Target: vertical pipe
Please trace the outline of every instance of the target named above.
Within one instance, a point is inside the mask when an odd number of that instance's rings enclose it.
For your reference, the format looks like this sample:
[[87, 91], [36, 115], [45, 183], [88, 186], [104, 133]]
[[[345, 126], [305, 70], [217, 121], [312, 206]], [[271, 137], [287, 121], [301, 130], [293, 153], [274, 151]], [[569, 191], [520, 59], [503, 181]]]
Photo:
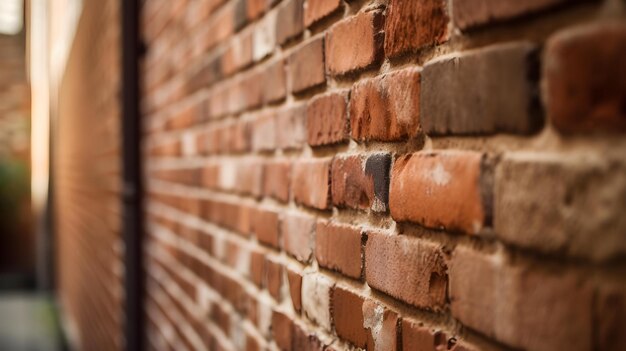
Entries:
[[123, 186], [123, 219], [123, 228], [125, 271], [124, 277], [125, 295], [125, 318], [124, 333], [126, 345], [126, 350], [143, 350], [144, 337], [143, 316], [143, 288], [144, 282], [142, 268], [142, 239], [143, 235], [141, 167], [140, 150], [139, 72], [139, 50], [140, 46], [139, 31], [139, 0], [120, 0], [122, 12], [122, 124]]

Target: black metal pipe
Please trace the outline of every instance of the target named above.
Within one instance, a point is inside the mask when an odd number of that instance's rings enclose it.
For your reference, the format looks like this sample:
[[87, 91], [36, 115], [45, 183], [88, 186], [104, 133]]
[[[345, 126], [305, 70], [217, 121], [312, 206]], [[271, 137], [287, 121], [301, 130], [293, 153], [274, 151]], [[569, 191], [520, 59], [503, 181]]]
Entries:
[[120, 0], [122, 12], [122, 96], [122, 113], [123, 203], [122, 221], [123, 225], [124, 255], [125, 272], [124, 276], [125, 298], [124, 306], [125, 312], [124, 331], [126, 351], [139, 351], [144, 349], [144, 327], [143, 300], [144, 278], [142, 263], [142, 249], [143, 227], [140, 137], [141, 133], [140, 117], [139, 64], [140, 47], [139, 20], [139, 0]]

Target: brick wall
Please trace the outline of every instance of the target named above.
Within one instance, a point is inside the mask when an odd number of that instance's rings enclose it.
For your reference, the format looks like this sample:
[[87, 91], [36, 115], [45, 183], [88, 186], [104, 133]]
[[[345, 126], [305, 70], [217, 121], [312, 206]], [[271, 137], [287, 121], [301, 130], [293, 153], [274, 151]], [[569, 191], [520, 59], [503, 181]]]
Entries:
[[120, 95], [121, 89], [120, 1], [85, 1], [59, 92], [58, 112], [53, 122], [54, 157], [53, 161], [54, 229], [58, 297], [71, 344], [76, 350], [122, 350], [123, 300], [123, 247], [121, 237], [121, 209]]
[[558, 0], [509, 1], [497, 0], [234, 0], [144, 1], [141, 30], [148, 51], [141, 61], [147, 227], [145, 246], [147, 332], [151, 349], [268, 350], [341, 350], [356, 347], [372, 350], [616, 350], [626, 348], [626, 265], [626, 75], [626, 4], [619, 0], [587, 2]]

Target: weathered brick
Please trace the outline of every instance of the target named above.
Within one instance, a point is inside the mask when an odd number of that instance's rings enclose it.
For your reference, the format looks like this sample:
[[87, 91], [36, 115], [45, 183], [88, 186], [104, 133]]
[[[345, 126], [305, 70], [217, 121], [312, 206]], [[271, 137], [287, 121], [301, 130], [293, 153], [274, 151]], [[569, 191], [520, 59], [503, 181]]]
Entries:
[[448, 25], [448, 18], [445, 1], [441, 0], [415, 1], [391, 0], [387, 10], [387, 17], [385, 23], [385, 56], [390, 57], [397, 56], [406, 52], [418, 50], [424, 47], [445, 42], [448, 38], [447, 23]]
[[289, 199], [289, 191], [291, 183], [291, 164], [287, 161], [279, 160], [266, 163], [264, 166], [263, 175], [263, 194], [274, 198], [282, 202], [287, 202]]
[[295, 201], [300, 204], [320, 209], [328, 209], [330, 201], [330, 159], [315, 159], [313, 160], [302, 160], [294, 163], [293, 167], [292, 190]]
[[495, 45], [459, 54], [442, 57], [427, 63], [421, 74], [420, 120], [423, 131], [428, 134], [461, 134], [506, 132], [519, 133], [531, 133], [539, 128], [542, 120], [538, 97], [537, 78], [538, 62], [536, 56], [535, 45], [527, 42], [518, 42]]
[[293, 307], [296, 312], [300, 313], [302, 307], [301, 298], [302, 274], [290, 268], [286, 268], [288, 282], [290, 295]]
[[553, 7], [558, 4], [568, 2], [567, 0], [538, 0], [516, 1], [480, 0], [452, 0], [452, 14], [453, 20], [456, 26], [461, 29], [466, 29], [496, 22], [500, 22], [506, 20], [536, 12]]
[[328, 331], [331, 331], [330, 299], [331, 290], [334, 285], [330, 280], [323, 275], [316, 273], [310, 273], [303, 276], [301, 292], [302, 290], [302, 307], [305, 314], [309, 319]]
[[416, 136], [420, 130], [419, 122], [420, 74], [418, 70], [413, 67], [374, 78], [363, 80], [355, 84], [352, 90], [349, 106], [351, 131], [352, 137], [357, 140], [367, 140], [394, 141]]
[[338, 336], [343, 339], [347, 340], [355, 346], [362, 348], [366, 348], [368, 335], [364, 327], [363, 312], [363, 308], [364, 298], [342, 287], [335, 286], [332, 291], [332, 313], [335, 329]]
[[276, 11], [269, 11], [261, 20], [257, 22], [256, 26], [253, 32], [253, 57], [254, 61], [259, 61], [272, 53], [276, 45], [276, 27], [277, 15]]
[[265, 112], [257, 117], [253, 122], [252, 133], [252, 148], [256, 151], [269, 151], [275, 149], [277, 145], [277, 138], [276, 117], [274, 112]]
[[614, 132], [626, 132], [626, 63], [623, 59], [626, 55], [626, 25], [622, 22], [604, 22], [563, 30], [551, 37], [547, 42], [543, 72], [545, 83], [545, 98], [548, 117], [559, 131], [566, 133], [585, 133], [597, 131]]
[[283, 239], [283, 247], [286, 252], [293, 256], [298, 260], [302, 262], [308, 262], [312, 256], [313, 248], [313, 241], [315, 226], [315, 220], [313, 217], [288, 213], [283, 216], [281, 222], [281, 232]]
[[397, 313], [388, 309], [371, 299], [367, 299], [363, 304], [362, 310], [363, 318], [363, 325], [366, 329], [368, 333], [368, 341], [367, 350], [382, 350], [395, 351], [399, 350], [398, 340], [399, 326], [399, 317]]
[[254, 214], [252, 226], [252, 230], [254, 234], [260, 242], [278, 249], [279, 231], [279, 222], [278, 215], [276, 212], [269, 210], [257, 209]]
[[497, 167], [495, 173], [494, 204], [494, 227], [497, 236], [507, 242], [527, 248], [531, 248], [545, 252], [564, 252], [571, 255], [589, 257], [595, 260], [603, 260], [623, 255], [626, 251], [626, 218], [621, 210], [626, 204], [626, 185], [622, 180], [626, 171], [625, 167], [619, 163], [595, 158], [571, 156], [555, 153], [517, 153], [505, 155]]
[[543, 350], [555, 350], [567, 344], [569, 350], [587, 350], [591, 348], [591, 314], [592, 290], [571, 272], [555, 273], [544, 273], [533, 267], [521, 264], [513, 265], [497, 255], [484, 254], [465, 247], [457, 247], [453, 253], [450, 265], [450, 294], [452, 314], [464, 324], [513, 347], [524, 349]]
[[357, 228], [351, 226], [338, 224], [322, 220], [318, 220], [316, 225], [315, 242], [315, 256], [318, 264], [322, 267], [338, 271], [350, 277], [357, 279], [361, 278], [362, 272], [361, 231]]
[[479, 233], [488, 219], [488, 201], [481, 188], [481, 161], [483, 156], [480, 152], [468, 151], [423, 151], [399, 157], [395, 162], [392, 169], [390, 189], [390, 209], [392, 217], [397, 221], [412, 221], [431, 228], [442, 228], [470, 233]]
[[265, 70], [263, 79], [264, 83], [263, 96], [263, 101], [266, 103], [273, 103], [284, 99], [286, 95], [286, 71], [285, 69], [284, 60], [278, 60], [268, 66]]
[[372, 11], [370, 12], [361, 12], [336, 24], [327, 31], [325, 44], [326, 66], [328, 73], [332, 75], [342, 75], [357, 70], [365, 68], [379, 61], [382, 56], [382, 50], [383, 36], [380, 31], [383, 20], [382, 13], [378, 11]]
[[443, 254], [437, 244], [431, 243], [414, 238], [408, 238], [402, 235], [389, 235], [373, 232], [367, 232], [368, 237], [365, 248], [365, 275], [368, 285], [373, 288], [384, 292], [407, 303], [418, 307], [436, 310], [442, 308], [445, 302], [447, 283], [448, 279]]
[[276, 131], [278, 147], [284, 149], [300, 149], [306, 142], [306, 104], [302, 103], [302, 104], [297, 105], [278, 111], [276, 117], [277, 129]]
[[316, 96], [308, 102], [306, 112], [306, 126], [308, 143], [312, 146], [318, 146], [338, 143], [343, 142], [348, 140], [347, 96], [347, 93], [343, 92], [339, 93], [330, 93]]
[[323, 49], [324, 41], [323, 36], [315, 39], [308, 41], [297, 48], [288, 58], [288, 73], [289, 85], [293, 93], [299, 93], [313, 87], [318, 86], [326, 82], [324, 67], [324, 58]]
[[366, 158], [362, 156], [334, 157], [331, 168], [331, 194], [333, 204], [339, 207], [347, 207], [359, 209], [371, 209], [376, 212], [386, 212], [388, 203], [389, 173], [391, 161], [391, 154], [373, 154]]
[[315, 23], [336, 12], [343, 8], [342, 0], [307, 0], [304, 4], [304, 23], [306, 27], [308, 27]]
[[278, 7], [277, 34], [277, 42], [282, 45], [289, 40], [301, 34], [303, 30], [303, 0], [286, 0]]
[[447, 347], [447, 338], [445, 333], [423, 325], [423, 323], [414, 321], [406, 318], [402, 318], [402, 342], [403, 350], [430, 351], [448, 348]]

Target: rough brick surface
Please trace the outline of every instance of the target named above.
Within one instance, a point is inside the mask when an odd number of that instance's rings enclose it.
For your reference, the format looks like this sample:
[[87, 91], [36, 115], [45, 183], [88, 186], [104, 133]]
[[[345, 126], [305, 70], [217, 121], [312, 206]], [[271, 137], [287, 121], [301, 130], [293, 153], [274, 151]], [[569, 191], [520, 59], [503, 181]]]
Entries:
[[392, 236], [368, 231], [365, 252], [365, 274], [367, 282], [371, 287], [384, 292], [414, 306], [430, 309], [438, 309], [442, 307], [445, 301], [446, 291], [448, 278], [442, 252], [436, 244], [425, 242], [415, 238], [409, 238], [397, 235]]
[[325, 70], [323, 49], [324, 49], [324, 38], [316, 38], [304, 44], [300, 47], [289, 57], [289, 79], [292, 92], [297, 93], [301, 92], [305, 90], [326, 83]]
[[351, 131], [352, 138], [359, 140], [370, 140], [393, 141], [416, 136], [420, 130], [419, 121], [420, 99], [420, 72], [416, 69], [410, 68], [374, 78], [363, 80], [353, 86], [349, 107]]
[[326, 67], [330, 75], [339, 75], [365, 68], [379, 60], [381, 56], [382, 46], [382, 36], [379, 32], [382, 25], [382, 14], [377, 11], [363, 12], [334, 25], [327, 34], [325, 43]]
[[402, 322], [402, 343], [403, 349], [410, 350], [436, 350], [440, 348], [447, 347], [447, 339], [445, 334], [441, 332], [423, 325], [423, 323], [417, 322], [403, 317]]
[[331, 191], [333, 204], [339, 207], [347, 207], [361, 209], [371, 209], [377, 212], [383, 212], [387, 211], [388, 199], [389, 173], [391, 161], [391, 155], [387, 154], [375, 154], [368, 157], [353, 156], [342, 158], [337, 157], [333, 159], [331, 170]]
[[357, 279], [361, 277], [362, 271], [361, 230], [357, 228], [349, 226], [335, 224], [319, 220], [316, 225], [315, 242], [315, 256], [319, 265], [326, 268], [339, 271], [347, 276]]
[[541, 118], [538, 102], [537, 78], [535, 74], [538, 65], [535, 59], [535, 48], [533, 44], [521, 42], [497, 45], [458, 55], [448, 56], [434, 60], [426, 64], [421, 74], [420, 120], [423, 131], [428, 134], [461, 134], [505, 132], [528, 133], [534, 131], [540, 126]]
[[306, 121], [307, 137], [309, 145], [314, 146], [328, 145], [347, 141], [348, 137], [347, 98], [347, 93], [328, 93], [330, 94], [321, 95], [314, 98], [308, 103], [306, 113]]
[[416, 50], [425, 46], [443, 42], [448, 38], [447, 25], [448, 19], [445, 1], [437, 0], [417, 1], [391, 0], [389, 6], [387, 17], [385, 23], [385, 31], [386, 35], [384, 48], [386, 56], [391, 57], [410, 51]]
[[315, 219], [309, 216], [292, 214], [285, 214], [282, 219], [281, 224], [281, 232], [283, 240], [283, 246], [286, 251], [300, 261], [305, 262], [309, 261], [312, 255], [313, 249], [315, 226]]
[[283, 44], [287, 41], [302, 33], [303, 27], [303, 4], [304, 0], [288, 0], [278, 8], [277, 31], [277, 40], [279, 44]]
[[364, 327], [363, 312], [363, 308], [364, 298], [352, 292], [341, 287], [335, 287], [332, 292], [332, 310], [335, 329], [338, 335], [342, 338], [347, 340], [352, 344], [361, 348], [365, 348], [367, 344], [367, 338], [368, 336]]
[[327, 330], [331, 329], [330, 301], [331, 297], [331, 291], [333, 287], [333, 283], [326, 277], [320, 274], [311, 273], [303, 276], [302, 285], [302, 307], [305, 314], [309, 319]]
[[466, 325], [488, 335], [492, 335], [497, 339], [513, 347], [538, 350], [554, 350], [566, 344], [571, 350], [587, 350], [591, 348], [591, 315], [592, 291], [579, 279], [571, 273], [551, 274], [542, 272], [533, 267], [510, 264], [500, 257], [486, 255], [467, 248], [457, 248], [453, 254], [450, 266], [450, 296], [453, 315]]
[[416, 222], [427, 227], [463, 231], [467, 233], [478, 233], [484, 225], [486, 217], [484, 201], [480, 185], [482, 154], [475, 152], [463, 151], [444, 151], [440, 152], [420, 152], [400, 157], [394, 163], [391, 176], [390, 195], [390, 208], [392, 217], [398, 221], [411, 221]]
[[308, 27], [342, 8], [342, 0], [306, 0], [304, 4], [304, 23], [306, 27]]
[[470, 28], [517, 17], [552, 7], [558, 4], [567, 2], [567, 0], [530, 0], [517, 2], [492, 0], [452, 0], [453, 15], [453, 19], [456, 26], [462, 29]]
[[620, 208], [626, 204], [626, 183], [614, 179], [621, 178], [626, 170], [609, 162], [593, 161], [553, 154], [520, 153], [510, 155], [502, 160], [495, 173], [494, 225], [498, 236], [505, 241], [546, 252], [567, 252], [577, 256], [587, 256], [597, 260], [601, 260], [616, 257], [626, 252], [626, 221]]
[[304, 161], [297, 162], [293, 166], [293, 176], [292, 189], [295, 201], [304, 205], [319, 209], [326, 209], [329, 207], [330, 199], [330, 160], [325, 160]]
[[362, 310], [364, 323], [363, 324], [368, 332], [368, 342], [367, 349], [396, 351], [399, 350], [398, 338], [399, 328], [399, 319], [398, 314], [386, 308], [382, 305], [372, 300], [368, 299], [363, 304]]
[[595, 24], [573, 29], [566, 29], [554, 35], [547, 43], [546, 56], [543, 72], [545, 79], [547, 114], [556, 128], [565, 133], [583, 133], [595, 131], [626, 132], [626, 64], [622, 58], [626, 55], [626, 25], [622, 22], [609, 23]]

